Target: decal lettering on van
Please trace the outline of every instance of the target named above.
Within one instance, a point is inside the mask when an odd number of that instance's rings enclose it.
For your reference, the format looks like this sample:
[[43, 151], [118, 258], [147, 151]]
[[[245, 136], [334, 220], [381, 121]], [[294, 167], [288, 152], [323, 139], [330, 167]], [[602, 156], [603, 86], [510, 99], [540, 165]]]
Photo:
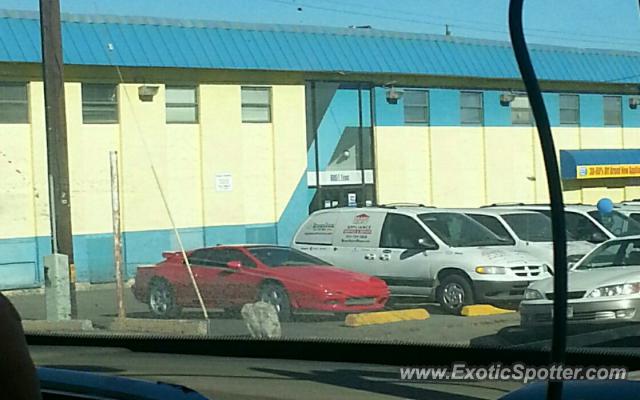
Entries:
[[335, 227], [336, 226], [332, 223], [313, 223], [311, 227], [311, 231], [305, 232], [305, 235], [309, 236], [310, 235], [332, 235]]
[[373, 231], [371, 224], [369, 222], [369, 214], [364, 213], [354, 216], [353, 223], [348, 225], [343, 229], [342, 234], [341, 243], [365, 243], [370, 242]]

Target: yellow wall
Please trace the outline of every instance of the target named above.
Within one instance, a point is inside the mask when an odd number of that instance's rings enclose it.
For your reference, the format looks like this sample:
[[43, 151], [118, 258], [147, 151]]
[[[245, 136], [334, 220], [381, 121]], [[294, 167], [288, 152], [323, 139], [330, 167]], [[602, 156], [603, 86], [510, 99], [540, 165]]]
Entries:
[[427, 204], [432, 204], [430, 189], [431, 185], [430, 168], [429, 127], [413, 126], [415, 127], [376, 127], [374, 134], [375, 146], [378, 151], [376, 155], [376, 169], [377, 195], [379, 203], [408, 202]]
[[533, 128], [529, 127], [512, 127], [508, 128], [484, 127], [486, 163], [486, 186], [487, 190], [486, 203], [499, 203], [517, 201], [530, 203], [535, 201], [535, 185]]
[[[240, 85], [212, 84], [199, 86], [200, 124], [165, 124], [164, 84], [158, 83], [160, 90], [152, 102], [140, 102], [137, 91], [138, 84], [119, 84], [119, 124], [82, 124], [81, 85], [78, 81], [65, 84], [66, 98], [73, 234], [108, 233], [112, 230], [109, 151], [115, 150], [119, 152], [123, 225], [125, 231], [168, 229], [171, 225], [151, 170], [151, 161], [155, 168], [176, 224], [179, 228], [247, 224], [272, 223], [279, 219], [305, 172], [306, 164], [306, 132], [304, 85], [277, 85], [272, 87], [272, 123], [241, 123]], [[3, 144], [0, 155], [0, 174], [3, 184], [0, 190], [0, 238], [39, 236], [48, 235], [50, 230], [43, 89], [41, 81], [29, 84], [30, 108], [30, 124], [14, 124], [0, 125], [0, 139]], [[217, 173], [232, 173], [234, 189], [230, 192], [216, 192], [215, 177]]]
[[432, 192], [432, 205], [440, 206], [471, 207], [485, 202], [485, 186], [483, 181], [485, 173], [483, 155], [481, 150], [483, 146], [483, 138], [476, 128], [446, 127], [430, 127], [430, 144]]
[[[472, 207], [493, 203], [521, 202], [530, 203], [548, 203], [548, 192], [544, 164], [536, 130], [531, 127], [419, 127], [412, 126], [389, 127], [375, 128], [376, 175], [378, 201], [382, 203], [391, 202], [416, 202], [447, 207]], [[608, 128], [554, 127], [553, 132], [557, 152], [564, 149], [616, 148], [640, 148], [640, 128]], [[594, 203], [604, 196], [618, 202], [640, 197], [640, 180], [599, 180], [585, 183], [564, 182], [564, 198], [566, 203]]]

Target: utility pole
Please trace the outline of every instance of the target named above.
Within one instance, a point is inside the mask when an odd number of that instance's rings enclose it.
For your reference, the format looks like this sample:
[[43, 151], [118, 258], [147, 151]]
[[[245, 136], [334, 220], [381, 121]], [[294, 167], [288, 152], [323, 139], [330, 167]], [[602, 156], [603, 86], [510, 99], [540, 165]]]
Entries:
[[117, 151], [110, 151], [110, 158], [111, 185], [112, 197], [112, 219], [113, 225], [114, 255], [116, 286], [117, 312], [118, 318], [126, 318], [126, 313], [124, 299], [124, 274], [122, 262], [122, 236], [121, 223], [120, 202], [119, 179], [118, 156]]
[[52, 230], [52, 247], [68, 257], [71, 310], [71, 318], [77, 318], [77, 306], [75, 288], [76, 278], [73, 255], [69, 176], [65, 108], [64, 83], [60, 11], [60, 5], [59, 0], [40, 0], [40, 13], [42, 58], [44, 89], [47, 153], [47, 161], [49, 181], [53, 183], [52, 198], [50, 198], [50, 214]]

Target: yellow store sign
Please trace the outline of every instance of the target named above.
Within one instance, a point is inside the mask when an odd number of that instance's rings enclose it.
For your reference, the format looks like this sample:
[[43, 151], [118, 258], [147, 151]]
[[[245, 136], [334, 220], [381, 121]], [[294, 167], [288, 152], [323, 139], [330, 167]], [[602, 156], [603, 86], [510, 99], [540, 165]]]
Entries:
[[640, 177], [640, 164], [620, 164], [618, 165], [600, 165], [580, 166], [576, 166], [576, 178], [579, 179], [613, 178]]

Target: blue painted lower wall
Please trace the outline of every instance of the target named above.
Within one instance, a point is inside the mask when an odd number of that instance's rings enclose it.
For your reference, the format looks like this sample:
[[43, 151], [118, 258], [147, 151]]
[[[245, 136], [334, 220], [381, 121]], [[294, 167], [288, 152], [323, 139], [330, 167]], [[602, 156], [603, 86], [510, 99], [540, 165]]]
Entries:
[[[0, 289], [8, 289], [25, 288], [41, 286], [44, 281], [43, 264], [43, 257], [51, 252], [50, 237], [7, 238], [0, 240]], [[291, 212], [286, 225], [295, 224], [294, 228], [281, 226], [275, 223], [178, 229], [183, 243], [187, 249], [219, 244], [244, 243], [288, 244], [299, 223], [297, 219], [306, 217], [306, 191], [302, 199], [305, 205], [305, 213]], [[115, 277], [113, 255], [113, 239], [111, 234], [90, 234], [86, 235], [75, 235], [73, 239], [76, 272], [78, 282], [90, 282], [95, 283], [113, 281]], [[163, 251], [180, 249], [175, 233], [170, 229], [144, 231], [128, 232], [123, 233], [124, 259], [127, 278], [134, 276], [137, 266], [141, 264], [152, 264], [161, 260]], [[283, 240], [278, 240], [278, 231]]]

